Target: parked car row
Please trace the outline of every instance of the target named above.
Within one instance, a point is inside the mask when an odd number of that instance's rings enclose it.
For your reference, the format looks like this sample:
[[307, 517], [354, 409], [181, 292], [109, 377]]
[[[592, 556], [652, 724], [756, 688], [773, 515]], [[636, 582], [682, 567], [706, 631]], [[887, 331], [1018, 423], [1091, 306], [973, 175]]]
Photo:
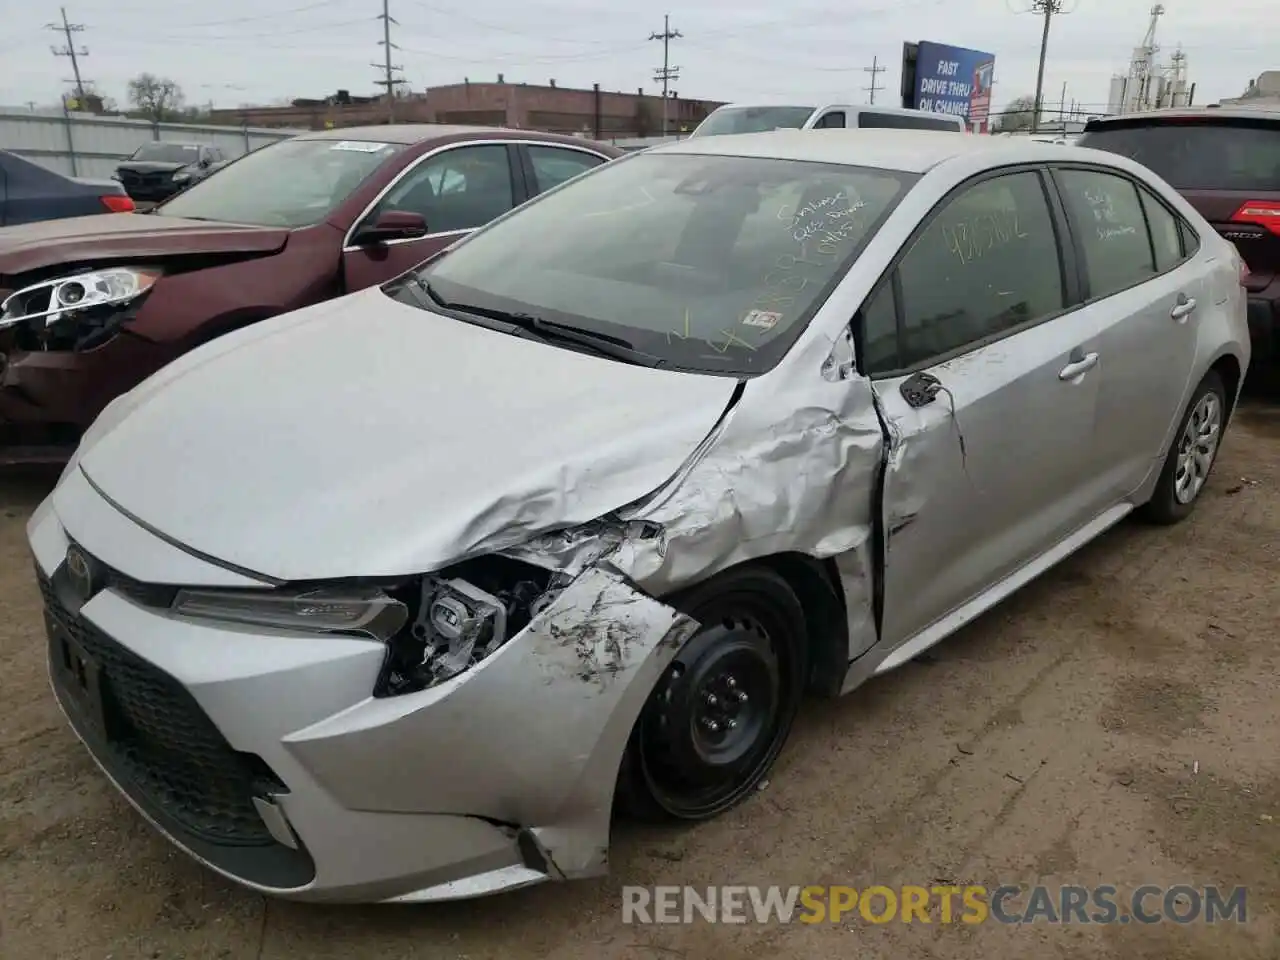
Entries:
[[10, 235], [1, 254], [9, 355], [0, 416], [85, 434], [27, 530], [45, 605], [52, 687], [69, 723], [116, 787], [171, 841], [214, 870], [260, 892], [299, 899], [403, 902], [467, 897], [606, 871], [613, 812], [677, 821], [708, 820], [754, 794], [783, 748], [804, 695], [837, 696], [917, 656], [1134, 511], [1163, 524], [1185, 519], [1203, 492], [1251, 360], [1245, 267], [1234, 246], [1171, 184], [1118, 152], [917, 130], [792, 130], [694, 138], [629, 155], [581, 141], [522, 132], [389, 126], [306, 135], [252, 153], [144, 215], [62, 221]]
[[81, 433], [110, 400], [193, 347], [261, 320], [386, 281], [529, 198], [619, 154], [613, 147], [555, 135], [468, 127], [398, 125], [319, 132], [283, 141], [248, 154], [143, 215], [60, 219], [0, 234], [0, 345], [5, 373], [0, 392], [0, 462], [65, 462]]

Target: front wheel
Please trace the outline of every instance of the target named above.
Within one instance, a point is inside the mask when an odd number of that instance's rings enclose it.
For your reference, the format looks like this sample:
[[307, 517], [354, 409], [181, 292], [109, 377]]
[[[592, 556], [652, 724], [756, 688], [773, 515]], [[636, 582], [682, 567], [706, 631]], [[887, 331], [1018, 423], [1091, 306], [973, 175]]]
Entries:
[[1186, 518], [1191, 512], [1207, 481], [1217, 456], [1226, 422], [1227, 401], [1225, 388], [1219, 375], [1211, 370], [1196, 388], [1176, 434], [1151, 500], [1143, 507], [1145, 518], [1160, 524], [1173, 524]]
[[680, 650], [649, 697], [632, 732], [619, 774], [618, 799], [621, 810], [640, 820], [709, 820], [741, 802], [759, 786], [783, 747], [803, 695], [807, 651], [804, 614], [795, 592], [779, 574], [764, 568], [744, 568], [713, 578], [677, 601], [676, 606], [702, 625]]

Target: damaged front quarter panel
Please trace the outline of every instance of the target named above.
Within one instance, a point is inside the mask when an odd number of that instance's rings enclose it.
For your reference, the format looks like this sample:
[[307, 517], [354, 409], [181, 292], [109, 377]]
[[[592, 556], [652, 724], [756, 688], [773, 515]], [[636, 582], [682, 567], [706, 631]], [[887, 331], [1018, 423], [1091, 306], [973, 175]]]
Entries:
[[[697, 622], [637, 590], [616, 574], [592, 567], [579, 575], [512, 640], [470, 671], [419, 693], [369, 701], [285, 738], [287, 749], [346, 809], [394, 813], [428, 813], [478, 816], [529, 830], [563, 877], [593, 875], [606, 870], [612, 803], [619, 762], [641, 707], [675, 654], [697, 628]], [[383, 758], [407, 751], [413, 761], [388, 767]]]
[[746, 383], [740, 398], [675, 476], [653, 493], [603, 519], [565, 531], [546, 534], [503, 553], [551, 569], [577, 571], [596, 565], [623, 574], [653, 596], [663, 597], [744, 562], [790, 553], [835, 563], [846, 610], [850, 661], [876, 642], [873, 571], [877, 570], [878, 491], [885, 441], [870, 382], [852, 370], [850, 342], [842, 339], [817, 342], [797, 367], [812, 372], [802, 378], [790, 364], [785, 376], [756, 378]]

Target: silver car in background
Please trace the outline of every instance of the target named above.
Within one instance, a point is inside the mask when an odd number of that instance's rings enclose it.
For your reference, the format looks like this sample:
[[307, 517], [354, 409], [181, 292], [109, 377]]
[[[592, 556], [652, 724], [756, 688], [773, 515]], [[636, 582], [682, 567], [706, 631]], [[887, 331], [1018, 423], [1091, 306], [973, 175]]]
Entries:
[[539, 197], [391, 283], [261, 323], [190, 353], [106, 408], [28, 529], [46, 607], [52, 687], [72, 726], [117, 788], [172, 841], [217, 872], [265, 893], [307, 900], [414, 901], [458, 898], [605, 872], [614, 811], [690, 822], [715, 816], [754, 793], [780, 752], [804, 694], [835, 696], [910, 660], [1135, 510], [1166, 524], [1187, 516], [1205, 485], [1250, 358], [1236, 252], [1177, 193], [1142, 167], [1112, 153], [924, 131], [833, 131], [697, 138], [614, 161]]

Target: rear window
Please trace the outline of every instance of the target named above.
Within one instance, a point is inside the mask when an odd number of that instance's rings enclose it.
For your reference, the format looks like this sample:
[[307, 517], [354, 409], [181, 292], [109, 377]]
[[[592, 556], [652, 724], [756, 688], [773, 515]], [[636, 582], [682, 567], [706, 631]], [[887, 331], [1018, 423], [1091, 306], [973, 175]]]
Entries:
[[1280, 191], [1280, 124], [1243, 120], [1235, 123], [1195, 121], [1134, 124], [1105, 124], [1084, 133], [1077, 145], [1124, 155], [1149, 168], [1177, 189], [1270, 192]]
[[959, 132], [961, 128], [957, 121], [937, 117], [864, 111], [859, 114], [859, 127], [866, 129], [923, 129]]

